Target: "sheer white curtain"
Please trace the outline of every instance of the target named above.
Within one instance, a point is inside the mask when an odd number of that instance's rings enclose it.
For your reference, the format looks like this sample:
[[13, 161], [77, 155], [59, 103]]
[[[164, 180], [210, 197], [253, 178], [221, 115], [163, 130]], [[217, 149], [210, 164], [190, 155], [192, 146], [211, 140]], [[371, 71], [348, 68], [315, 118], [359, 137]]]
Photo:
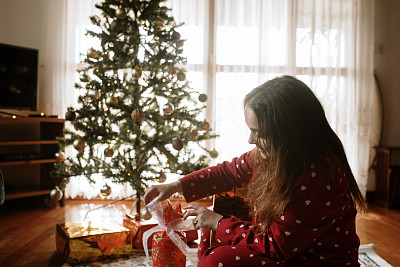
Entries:
[[[185, 23], [180, 31], [183, 38], [188, 39], [185, 43], [184, 52], [188, 59], [188, 78], [192, 83], [193, 88], [208, 94], [206, 117], [220, 136], [215, 142], [208, 144], [218, 150], [219, 156], [215, 161], [228, 160], [252, 148], [247, 143], [248, 131], [243, 118], [242, 102], [245, 94], [255, 87], [270, 78], [284, 74], [294, 75], [305, 82], [313, 89], [325, 108], [329, 121], [344, 143], [353, 171], [364, 194], [366, 190], [370, 150], [371, 122], [371, 110], [370, 106], [373, 90], [373, 28], [374, 0], [227, 0], [169, 0], [166, 4], [171, 8], [176, 21]], [[95, 13], [95, 0], [64, 0], [62, 8], [62, 37], [62, 52], [57, 66], [54, 70], [57, 78], [53, 82], [61, 91], [60, 96], [69, 96], [74, 93], [73, 80], [78, 78], [75, 70], [79, 61], [77, 52], [86, 53], [89, 43], [79, 41], [84, 35], [82, 25], [90, 25], [87, 18]], [[99, 188], [94, 189], [88, 194], [88, 187], [82, 188], [83, 179], [69, 184], [71, 196], [81, 195], [89, 197], [99, 193]], [[116, 189], [112, 186], [117, 198], [127, 195], [126, 188]]]
[[81, 25], [90, 24], [89, 20], [89, 16], [95, 12], [94, 1], [67, 0], [57, 1], [47, 0], [47, 24], [46, 45], [44, 61], [45, 70], [46, 74], [43, 83], [46, 91], [40, 96], [45, 104], [44, 110], [49, 114], [57, 114], [64, 115], [68, 106], [72, 106], [76, 101], [77, 96], [74, 88], [74, 84], [77, 80], [78, 76], [76, 72], [79, 61], [79, 54], [83, 52], [83, 48], [85, 44], [83, 27], [82, 29]]
[[220, 136], [214, 145], [220, 154], [216, 161], [227, 160], [251, 148], [247, 143], [248, 131], [243, 118], [242, 100], [245, 94], [254, 87], [270, 78], [284, 74], [294, 75], [305, 82], [313, 89], [325, 108], [328, 119], [343, 142], [352, 168], [361, 190], [365, 195], [370, 158], [371, 112], [371, 103], [374, 86], [373, 75], [373, 30], [374, 0], [326, 0], [322, 1], [308, 0], [212, 0], [206, 1], [186, 0], [170, 0], [170, 5], [176, 20], [185, 22], [183, 35], [188, 39], [186, 46], [189, 68], [193, 77], [193, 84], [210, 95], [209, 108], [207, 116]]

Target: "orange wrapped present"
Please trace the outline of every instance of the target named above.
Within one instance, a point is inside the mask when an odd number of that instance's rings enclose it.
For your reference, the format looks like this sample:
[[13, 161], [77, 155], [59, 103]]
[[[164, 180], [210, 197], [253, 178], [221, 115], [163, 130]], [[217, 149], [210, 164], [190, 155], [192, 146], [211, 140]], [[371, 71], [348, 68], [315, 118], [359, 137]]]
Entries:
[[131, 236], [129, 229], [110, 221], [101, 221], [97, 222], [87, 221], [81, 222], [72, 222], [61, 224], [57, 224], [56, 229], [56, 243], [57, 251], [61, 252], [64, 256], [66, 261], [71, 264], [90, 262], [129, 255], [132, 253]]

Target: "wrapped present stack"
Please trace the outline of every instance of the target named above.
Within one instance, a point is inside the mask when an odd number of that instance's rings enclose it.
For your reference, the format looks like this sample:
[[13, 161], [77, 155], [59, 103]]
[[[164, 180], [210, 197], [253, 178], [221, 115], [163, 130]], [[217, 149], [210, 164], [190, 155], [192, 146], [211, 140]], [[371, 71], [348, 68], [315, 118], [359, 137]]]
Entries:
[[[56, 225], [56, 243], [57, 251], [64, 255], [65, 261], [69, 264], [82, 264], [107, 260], [125, 256], [131, 256], [134, 250], [145, 250], [143, 240], [145, 232], [159, 225], [159, 221], [156, 217], [143, 219], [127, 215], [127, 217], [116, 222], [112, 220], [99, 220], [75, 222], [68, 222]], [[160, 259], [166, 254], [171, 254], [173, 259], [177, 259], [177, 264], [171, 266], [180, 266], [179, 264], [186, 262], [185, 257], [175, 245], [166, 237], [165, 233], [160, 232], [154, 232], [148, 240], [146, 249], [150, 249], [155, 246], [154, 254], [160, 255]], [[178, 236], [183, 240], [185, 247], [187, 242], [192, 242], [198, 239], [198, 232], [191, 227], [187, 227], [181, 231], [177, 232]], [[170, 210], [164, 214], [167, 221], [172, 221], [178, 218], [182, 218], [182, 212], [180, 202], [174, 207], [168, 202]], [[164, 266], [161, 260], [159, 266]], [[153, 236], [156, 241], [152, 242]], [[192, 226], [191, 222], [188, 223]]]
[[117, 223], [110, 221], [85, 221], [81, 222], [71, 222], [56, 225], [56, 243], [57, 251], [63, 254], [67, 263], [72, 264], [91, 262], [131, 255], [132, 251], [131, 238], [131, 231]]

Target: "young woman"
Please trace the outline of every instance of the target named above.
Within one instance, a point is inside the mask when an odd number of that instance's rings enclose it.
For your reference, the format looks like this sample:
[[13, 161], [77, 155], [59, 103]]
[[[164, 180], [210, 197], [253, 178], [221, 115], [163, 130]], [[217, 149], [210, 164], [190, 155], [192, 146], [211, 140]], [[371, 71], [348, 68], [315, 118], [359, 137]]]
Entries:
[[192, 173], [171, 184], [151, 186], [145, 196], [146, 203], [157, 195], [162, 201], [176, 192], [182, 192], [187, 202], [192, 201], [237, 187], [248, 186], [247, 204], [251, 209], [252, 222], [242, 221], [234, 216], [223, 216], [196, 205], [188, 205], [184, 218], [195, 216], [193, 223], [197, 229], [203, 228], [215, 231], [215, 239], [219, 245], [208, 248], [201, 243], [199, 253], [200, 259], [199, 266], [287, 266], [359, 266], [358, 259], [359, 238], [356, 233], [355, 220], [357, 209], [362, 212], [366, 206], [364, 199], [359, 190], [349, 165], [341, 142], [327, 122], [324, 111], [320, 103], [308, 86], [291, 76], [283, 76], [271, 80], [254, 89], [244, 99], [244, 114], [246, 123], [251, 130], [249, 143], [257, 145], [255, 149], [227, 162]]

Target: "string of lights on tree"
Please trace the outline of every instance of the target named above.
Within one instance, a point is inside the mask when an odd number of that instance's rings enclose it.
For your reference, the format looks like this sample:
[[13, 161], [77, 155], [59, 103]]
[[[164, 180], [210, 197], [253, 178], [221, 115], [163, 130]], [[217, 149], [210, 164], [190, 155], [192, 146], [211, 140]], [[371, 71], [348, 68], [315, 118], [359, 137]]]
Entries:
[[[94, 175], [99, 174], [115, 183], [129, 183], [136, 191], [136, 198], [140, 198], [150, 181], [164, 182], [169, 173], [186, 174], [207, 166], [210, 158], [217, 158], [218, 152], [214, 149], [210, 150], [205, 147], [205, 141], [216, 137], [204, 115], [207, 95], [200, 93], [192, 88], [186, 78], [186, 59], [182, 54], [185, 43], [178, 30], [181, 25], [176, 23], [162, 0], [107, 0], [95, 6], [103, 12], [101, 17], [96, 15], [89, 18], [98, 30], [87, 30], [88, 35], [99, 40], [100, 45], [89, 49], [83, 60], [85, 67], [78, 71], [80, 80], [75, 86], [79, 93], [77, 105], [68, 108], [65, 117], [71, 127], [66, 127], [64, 137], [58, 139], [61, 152], [56, 155], [58, 162], [54, 165], [53, 176], [65, 178], [56, 190], [63, 190], [71, 177], [83, 175], [93, 184], [95, 180]], [[65, 156], [62, 152], [69, 146], [73, 146], [77, 154]], [[101, 190], [102, 195], [107, 196], [111, 194], [111, 187], [106, 183]], [[140, 212], [140, 200], [136, 210]]]

